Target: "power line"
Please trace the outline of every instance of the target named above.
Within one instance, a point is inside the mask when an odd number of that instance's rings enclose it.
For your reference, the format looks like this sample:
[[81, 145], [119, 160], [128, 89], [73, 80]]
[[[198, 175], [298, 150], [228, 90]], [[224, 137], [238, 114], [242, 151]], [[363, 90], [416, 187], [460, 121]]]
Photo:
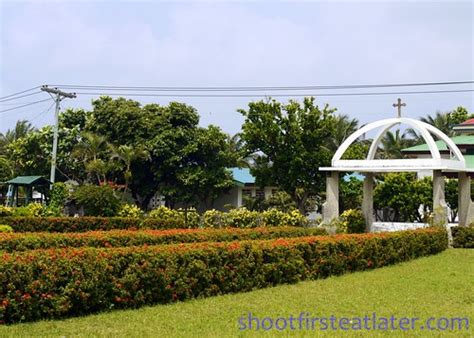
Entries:
[[36, 89], [40, 87], [41, 86], [38, 86], [28, 89], [15, 93], [2, 97], [0, 97], [0, 100], [4, 100], [3, 99], [19, 95], [20, 94], [22, 94]]
[[45, 102], [51, 100], [51, 98], [46, 98], [48, 99], [45, 99], [33, 102], [26, 104], [11, 108], [3, 110], [0, 110], [0, 113], [2, 113], [18, 109], [28, 106], [29, 106], [43, 102]]
[[378, 88], [401, 87], [437, 86], [474, 84], [474, 81], [470, 80], [471, 81], [456, 81], [434, 82], [400, 83], [378, 84], [361, 84], [339, 85], [316, 85], [294, 86], [221, 86], [205, 87], [207, 86], [185, 87], [159, 86], [120, 86], [98, 85], [72, 85], [68, 84], [58, 85], [50, 85], [53, 86], [60, 87], [66, 89], [78, 89], [101, 90], [148, 91], [280, 91], [285, 90], [289, 91], [314, 90], [320, 90], [331, 89], [335, 90], [342, 89], [359, 89]]
[[16, 100], [22, 98], [31, 96], [36, 95], [41, 93], [41, 91], [36, 92], [27, 94], [14, 97], [13, 97], [6, 99], [0, 100], [0, 104], [1, 103], [9, 101]]
[[49, 112], [54, 105], [55, 103], [55, 101], [53, 101], [50, 106], [39, 114], [35, 116], [31, 119], [28, 121], [32, 122], [39, 118], [41, 116]]
[[474, 92], [474, 89], [466, 89], [464, 90], [448, 90], [426, 91], [411, 91], [389, 92], [368, 92], [356, 93], [352, 92], [340, 93], [306, 93], [270, 94], [158, 94], [136, 93], [120, 93], [98, 92], [77, 92], [76, 95], [90, 95], [94, 96], [98, 95], [111, 96], [121, 96], [128, 97], [126, 96], [147, 97], [172, 97], [183, 98], [187, 97], [192, 98], [214, 98], [251, 97], [307, 97], [313, 96], [318, 97], [349, 96], [367, 96], [390, 95], [402, 95], [425, 94], [457, 93]]

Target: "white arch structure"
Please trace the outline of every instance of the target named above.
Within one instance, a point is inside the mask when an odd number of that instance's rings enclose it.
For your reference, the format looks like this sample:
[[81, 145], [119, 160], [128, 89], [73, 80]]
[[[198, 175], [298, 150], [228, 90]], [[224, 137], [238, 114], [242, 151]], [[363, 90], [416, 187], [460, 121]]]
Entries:
[[[467, 166], [462, 153], [455, 143], [445, 134], [433, 126], [415, 119], [399, 117], [381, 120], [368, 124], [352, 134], [343, 142], [334, 155], [331, 162], [331, 167], [323, 167], [319, 170], [331, 172], [327, 177], [327, 184], [326, 201], [323, 207], [324, 222], [328, 222], [339, 216], [338, 196], [339, 192], [338, 184], [339, 176], [338, 172], [345, 172], [352, 171], [365, 173], [364, 188], [364, 198], [362, 206], [363, 212], [366, 219], [367, 230], [371, 231], [373, 212], [373, 174], [383, 172], [405, 172], [427, 170], [433, 170], [433, 211], [440, 207], [445, 211], [447, 207], [444, 196], [444, 181], [443, 172], [457, 172], [459, 179], [459, 225], [467, 225], [474, 220], [474, 206], [470, 196], [470, 179], [466, 172], [473, 172]], [[419, 133], [426, 143], [432, 158], [414, 159], [375, 159], [376, 153], [383, 138], [390, 129], [399, 124], [407, 125]], [[361, 160], [342, 160], [343, 155], [354, 142], [367, 133], [378, 130], [371, 144], [366, 158]], [[450, 152], [449, 158], [443, 158], [437, 146], [433, 136], [444, 142]]]
[[[441, 170], [461, 170], [466, 169], [466, 163], [461, 151], [453, 141], [445, 134], [436, 128], [426, 123], [416, 120], [408, 118], [394, 118], [377, 121], [369, 124], [363, 127], [348, 137], [337, 150], [332, 159], [332, 167], [323, 169], [336, 169], [356, 171], [360, 169], [367, 172], [371, 169], [376, 172], [383, 171], [416, 171], [424, 169]], [[429, 149], [432, 157], [431, 159], [391, 159], [379, 160], [375, 159], [375, 155], [382, 139], [389, 130], [399, 124], [404, 124], [409, 126], [421, 134]], [[366, 160], [341, 160], [342, 157], [352, 143], [368, 132], [381, 128], [375, 136], [371, 145]], [[445, 142], [453, 156], [449, 159], [443, 159], [437, 146], [432, 134], [436, 136], [441, 140]]]

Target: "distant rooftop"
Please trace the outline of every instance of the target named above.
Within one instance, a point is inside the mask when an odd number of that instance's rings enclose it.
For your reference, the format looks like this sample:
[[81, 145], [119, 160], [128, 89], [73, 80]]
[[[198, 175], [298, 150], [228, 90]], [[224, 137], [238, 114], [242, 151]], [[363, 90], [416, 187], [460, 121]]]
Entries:
[[454, 130], [459, 133], [466, 134], [473, 134], [474, 132], [474, 118], [471, 118], [458, 125], [454, 126], [453, 129]]
[[[461, 146], [467, 146], [474, 145], [474, 136], [464, 135], [460, 135], [462, 136], [457, 136], [451, 137], [451, 139], [456, 145]], [[422, 144], [420, 145], [419, 145], [403, 149], [403, 152], [409, 153], [412, 152], [429, 152], [429, 149], [427, 144]], [[446, 151], [449, 149], [444, 141], [436, 141], [437, 148], [441, 151]]]
[[255, 184], [255, 177], [251, 175], [250, 170], [249, 168], [229, 168], [233, 176], [235, 182], [239, 185], [251, 184]]

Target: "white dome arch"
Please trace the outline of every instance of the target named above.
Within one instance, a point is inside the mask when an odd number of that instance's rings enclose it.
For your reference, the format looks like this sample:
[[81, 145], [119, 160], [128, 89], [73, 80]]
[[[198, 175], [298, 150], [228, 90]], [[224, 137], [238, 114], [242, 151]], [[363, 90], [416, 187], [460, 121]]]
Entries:
[[[405, 167], [407, 170], [428, 169], [466, 169], [465, 160], [462, 153], [453, 141], [445, 134], [438, 129], [424, 122], [409, 118], [392, 118], [377, 121], [366, 125], [349, 136], [341, 145], [337, 150], [332, 159], [332, 169], [352, 167], [355, 171], [359, 167], [362, 169], [373, 169], [377, 168], [386, 170], [393, 169], [400, 171]], [[404, 124], [409, 126], [419, 133], [426, 143], [431, 154], [431, 159], [395, 159], [383, 160], [375, 159], [375, 154], [379, 146], [382, 139], [391, 128], [399, 124]], [[367, 156], [365, 160], [341, 160], [342, 157], [353, 142], [368, 132], [375, 130], [381, 128], [374, 138], [371, 145]], [[432, 134], [445, 142], [448, 148], [454, 156], [449, 159], [443, 159], [437, 146]]]

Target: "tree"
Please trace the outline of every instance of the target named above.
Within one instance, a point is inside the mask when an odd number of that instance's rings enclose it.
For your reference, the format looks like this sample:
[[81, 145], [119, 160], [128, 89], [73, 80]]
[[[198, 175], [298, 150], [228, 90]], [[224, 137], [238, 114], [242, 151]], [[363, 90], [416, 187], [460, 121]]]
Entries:
[[411, 222], [416, 221], [423, 221], [423, 216], [417, 211], [422, 204], [426, 211], [432, 204], [432, 181], [430, 177], [426, 177], [422, 179], [416, 179], [415, 173], [391, 173], [384, 176], [382, 181], [378, 182], [374, 191], [374, 200], [375, 208], [379, 210], [386, 208], [390, 208], [394, 213], [392, 221], [406, 221]]
[[[428, 115], [425, 117], [421, 117], [420, 120], [433, 126], [440, 130], [448, 136], [450, 137], [454, 136], [455, 132], [453, 129], [453, 127], [471, 118], [474, 118], [474, 114], [470, 114], [466, 108], [460, 106], [455, 109], [451, 111], [447, 112], [436, 112], [435, 116]], [[420, 134], [418, 134], [414, 129], [408, 129], [407, 132], [414, 138], [416, 143], [424, 143], [424, 141]]]
[[26, 136], [32, 132], [36, 130], [31, 124], [31, 123], [26, 120], [19, 120], [16, 124], [14, 129], [10, 129], [4, 134], [0, 132], [0, 154], [5, 154], [6, 148], [15, 141]]
[[351, 175], [348, 179], [343, 179], [340, 184], [340, 201], [341, 211], [352, 209], [357, 209], [361, 207], [363, 195], [363, 181]]
[[149, 159], [149, 153], [143, 148], [134, 148], [129, 145], [121, 145], [117, 147], [111, 145], [112, 155], [112, 159], [117, 159], [123, 163], [125, 167], [124, 176], [125, 182], [125, 186], [122, 199], [124, 199], [127, 192], [129, 183], [133, 175], [132, 174], [131, 166], [133, 162], [142, 159]]
[[381, 156], [384, 158], [388, 158], [392, 159], [403, 158], [402, 150], [413, 145], [412, 140], [408, 138], [406, 132], [403, 133], [402, 134], [398, 128], [394, 133], [388, 131], [384, 136], [381, 141], [382, 148], [382, 152]]
[[91, 181], [94, 174], [99, 184], [106, 181], [106, 175], [109, 170], [107, 163], [102, 157], [108, 157], [109, 145], [105, 137], [88, 132], [82, 132], [81, 139], [72, 152], [72, 156], [83, 161], [85, 170], [88, 174], [89, 181]]
[[228, 137], [228, 144], [232, 152], [236, 154], [237, 157], [236, 164], [239, 168], [250, 168], [254, 162], [254, 158], [250, 155], [246, 153], [245, 144], [241, 137], [241, 133], [237, 133], [231, 137]]
[[359, 123], [357, 119], [352, 119], [347, 115], [336, 115], [334, 118], [334, 126], [333, 132], [328, 142], [328, 147], [331, 151], [335, 152], [339, 147], [345, 140], [345, 139], [358, 130]]
[[334, 110], [325, 105], [322, 109], [314, 103], [314, 98], [305, 98], [302, 104], [296, 101], [291, 101], [287, 104], [282, 104], [274, 100], [253, 102], [249, 103], [248, 110], [238, 110], [246, 118], [242, 128], [242, 139], [245, 141], [247, 152], [255, 156], [255, 166], [251, 168], [251, 173], [255, 175], [257, 184], [261, 186], [268, 185], [278, 186], [292, 197], [300, 211], [304, 211], [305, 202], [309, 196], [317, 195], [324, 190], [325, 182], [325, 174], [319, 171], [319, 167], [329, 165], [332, 153], [326, 146], [327, 141], [331, 136], [334, 130]]

